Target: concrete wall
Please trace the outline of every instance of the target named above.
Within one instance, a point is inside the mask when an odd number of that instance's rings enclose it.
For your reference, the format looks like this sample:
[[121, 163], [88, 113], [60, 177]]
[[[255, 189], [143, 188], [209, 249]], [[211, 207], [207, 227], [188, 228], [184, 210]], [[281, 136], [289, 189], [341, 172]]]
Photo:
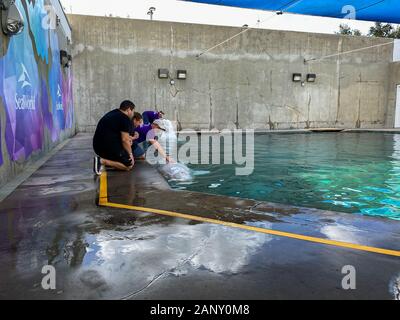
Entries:
[[[21, 34], [11, 37], [5, 36], [0, 30], [0, 187], [30, 166], [33, 162], [41, 158], [62, 141], [74, 134], [76, 130], [72, 93], [72, 74], [70, 69], [61, 67], [60, 62], [60, 50], [71, 51], [64, 32], [59, 26], [55, 29], [44, 28], [43, 19], [44, 6], [51, 3], [46, 0], [37, 0], [33, 2], [22, 0], [17, 0], [16, 4], [24, 17], [25, 27]], [[64, 12], [55, 11], [59, 15]]]
[[396, 106], [397, 86], [400, 85], [400, 62], [395, 62], [390, 65], [390, 70], [388, 96], [388, 104], [389, 106], [387, 118], [387, 124], [392, 128], [395, 124]]
[[[263, 30], [251, 30], [196, 60], [197, 54], [239, 32], [239, 28], [111, 18], [70, 15], [69, 19], [73, 29], [75, 78], [74, 76], [75, 102], [78, 107], [77, 119], [79, 131], [93, 131], [99, 118], [125, 98], [133, 99], [140, 111], [157, 108], [166, 112], [168, 118], [179, 121], [181, 128], [202, 129], [244, 128], [275, 129], [319, 127], [384, 128], [392, 126], [392, 122], [388, 120], [388, 94], [390, 65], [393, 55], [393, 45], [375, 47], [389, 41], [386, 39], [329, 35]], [[184, 81], [177, 80], [173, 87], [168, 80], [160, 80], [157, 76], [157, 68], [168, 68], [174, 77], [177, 69], [188, 70], [188, 79]], [[318, 78], [315, 84], [292, 83], [292, 73], [316, 73]], [[361, 48], [366, 46], [376, 46], [367, 50], [332, 58], [307, 63], [303, 60]]]

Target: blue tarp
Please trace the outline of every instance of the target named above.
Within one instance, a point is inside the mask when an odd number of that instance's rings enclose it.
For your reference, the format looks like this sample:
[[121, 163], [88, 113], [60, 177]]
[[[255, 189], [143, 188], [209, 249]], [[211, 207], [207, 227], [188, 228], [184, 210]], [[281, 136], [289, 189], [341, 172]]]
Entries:
[[400, 23], [400, 0], [185, 0], [185, 1], [237, 7], [273, 11], [280, 11], [301, 14], [337, 18], [353, 18], [359, 20], [384, 22], [393, 23]]

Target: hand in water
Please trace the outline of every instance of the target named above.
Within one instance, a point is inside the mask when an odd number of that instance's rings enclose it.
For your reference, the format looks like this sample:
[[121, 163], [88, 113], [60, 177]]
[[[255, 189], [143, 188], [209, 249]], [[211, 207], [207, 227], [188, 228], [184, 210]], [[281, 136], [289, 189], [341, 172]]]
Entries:
[[171, 164], [175, 164], [176, 162], [174, 159], [168, 156], [166, 158], [167, 163]]

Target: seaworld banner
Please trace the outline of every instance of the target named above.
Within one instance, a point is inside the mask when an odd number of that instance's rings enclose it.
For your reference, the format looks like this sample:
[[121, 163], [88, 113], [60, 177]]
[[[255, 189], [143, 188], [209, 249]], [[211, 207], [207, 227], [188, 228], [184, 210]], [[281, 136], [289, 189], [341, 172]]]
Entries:
[[400, 23], [400, 0], [182, 0], [185, 1], [225, 6], [229, 6], [253, 9], [275, 11], [280, 11], [299, 14], [319, 16], [335, 18], [342, 18], [371, 21], [394, 23]]
[[[46, 130], [53, 143], [58, 140], [62, 131], [71, 128], [73, 124], [72, 76], [70, 68], [61, 67], [60, 56], [60, 49], [56, 28], [51, 28], [44, 22], [49, 13], [50, 4], [43, 0], [29, 1], [16, 0], [15, 4], [22, 14], [25, 24], [23, 32], [8, 39], [5, 55], [0, 58], [0, 89], [1, 107], [5, 110], [0, 114], [5, 114], [5, 138], [5, 144], [11, 161], [25, 160], [34, 152], [44, 148]], [[0, 165], [4, 162], [0, 153]], [[4, 43], [5, 36], [1, 36]]]

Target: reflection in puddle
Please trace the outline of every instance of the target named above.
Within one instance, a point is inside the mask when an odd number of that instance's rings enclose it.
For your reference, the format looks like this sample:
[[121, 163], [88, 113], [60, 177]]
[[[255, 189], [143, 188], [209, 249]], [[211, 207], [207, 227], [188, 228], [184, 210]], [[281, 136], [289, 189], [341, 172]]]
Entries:
[[400, 301], [400, 274], [392, 283], [390, 287], [391, 287], [391, 290], [394, 296], [394, 299]]
[[352, 226], [336, 225], [326, 225], [328, 226], [323, 226], [320, 230], [321, 233], [327, 236], [330, 240], [341, 241], [351, 243], [361, 243], [365, 242], [366, 236], [365, 232], [360, 231], [358, 228]]
[[[111, 265], [121, 264], [121, 259], [142, 274], [147, 273], [147, 278], [151, 278], [163, 270], [172, 270], [183, 262], [194, 269], [203, 268], [216, 273], [239, 273], [242, 267], [246, 265], [253, 254], [265, 243], [271, 239], [269, 236], [240, 230], [233, 231], [227, 227], [201, 224], [197, 225], [172, 225], [167, 228], [159, 226], [141, 227], [140, 236], [141, 241], [132, 241], [132, 237], [126, 238], [126, 233], [120, 235], [114, 231], [112, 235], [103, 232], [94, 238], [90, 245], [92, 252], [84, 258], [84, 264], [87, 264], [88, 259], [98, 263]], [[146, 269], [141, 270], [141, 265], [146, 265]], [[133, 235], [137, 238], [140, 235]]]
[[[244, 267], [250, 264], [251, 259], [272, 237], [262, 234], [213, 225], [201, 224], [192, 225], [188, 224], [180, 225], [172, 224], [167, 226], [155, 224], [123, 231], [103, 230], [96, 234], [86, 234], [80, 242], [79, 251], [67, 245], [79, 243], [77, 241], [66, 243], [71, 254], [66, 261], [59, 249], [54, 251], [52, 261], [55, 265], [61, 267], [62, 261], [67, 262], [71, 271], [66, 282], [65, 292], [72, 293], [66, 297], [70, 299], [81, 297], [92, 298], [121, 297], [121, 292], [128, 298], [132, 298], [144, 289], [166, 276], [183, 277], [189, 274], [194, 270], [204, 270], [221, 275], [239, 274]], [[21, 260], [21, 267], [24, 265]], [[40, 262], [35, 262], [39, 266]]]
[[129, 295], [146, 287], [166, 275], [178, 277], [184, 276], [190, 273], [192, 269], [203, 270], [219, 274], [238, 274], [245, 266], [249, 264], [251, 259], [265, 243], [269, 242], [273, 238], [267, 235], [239, 230], [232, 230], [231, 228], [204, 224], [188, 225], [171, 225], [167, 227], [159, 225], [143, 226], [139, 229], [132, 230], [128, 232], [103, 231], [99, 234], [87, 237], [86, 241], [89, 245], [76, 281], [81, 285], [85, 285], [80, 280], [83, 273], [89, 270], [96, 273], [99, 278], [106, 279], [122, 292], [126, 291]]

